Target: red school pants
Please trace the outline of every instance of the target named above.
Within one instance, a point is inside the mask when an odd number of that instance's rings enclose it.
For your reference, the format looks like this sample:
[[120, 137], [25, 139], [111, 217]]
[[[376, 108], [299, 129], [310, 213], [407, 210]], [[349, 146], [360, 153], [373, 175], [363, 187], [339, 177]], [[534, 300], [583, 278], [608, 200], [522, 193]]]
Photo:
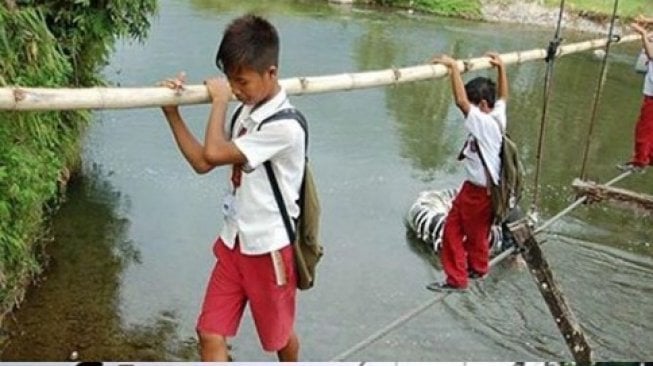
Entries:
[[644, 100], [642, 104], [640, 115], [635, 130], [635, 150], [632, 163], [639, 166], [653, 165], [653, 96], [644, 96]]
[[468, 268], [480, 274], [488, 273], [489, 257], [489, 235], [492, 219], [491, 199], [486, 188], [478, 186], [466, 181], [463, 185], [461, 190], [455, 198], [445, 223], [443, 243], [441, 254], [441, 262], [446, 275], [446, 283], [456, 287], [468, 287]]

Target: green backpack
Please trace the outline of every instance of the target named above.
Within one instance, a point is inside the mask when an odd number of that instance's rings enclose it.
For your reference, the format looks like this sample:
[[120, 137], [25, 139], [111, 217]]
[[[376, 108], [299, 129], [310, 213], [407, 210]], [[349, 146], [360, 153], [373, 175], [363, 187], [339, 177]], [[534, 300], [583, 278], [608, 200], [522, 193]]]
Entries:
[[486, 173], [487, 180], [490, 184], [489, 188], [492, 202], [493, 223], [499, 225], [505, 221], [511, 209], [517, 206], [521, 199], [523, 187], [523, 178], [524, 172], [517, 146], [513, 140], [507, 135], [497, 120], [495, 120], [502, 134], [502, 141], [499, 155], [501, 164], [499, 176], [499, 184], [495, 184], [491, 177], [488, 167], [481, 153], [480, 146], [478, 152]]
[[[305, 163], [305, 170], [300, 190], [298, 205], [300, 209], [299, 217], [294, 219], [297, 229], [296, 234], [293, 230], [291, 223], [272, 165], [271, 161], [266, 161], [264, 165], [279, 209], [290, 241], [294, 246], [294, 254], [297, 276], [297, 288], [304, 290], [312, 288], [315, 282], [316, 270], [317, 265], [323, 255], [324, 250], [319, 241], [320, 206], [317, 189], [313, 176], [311, 167], [306, 156]], [[259, 131], [267, 123], [279, 120], [293, 119], [297, 121], [304, 130], [306, 138], [305, 142], [306, 150], [308, 146], [308, 128], [305, 117], [297, 110], [293, 108], [280, 110], [261, 122], [258, 127]], [[233, 116], [231, 123], [231, 131], [241, 110], [237, 109]]]

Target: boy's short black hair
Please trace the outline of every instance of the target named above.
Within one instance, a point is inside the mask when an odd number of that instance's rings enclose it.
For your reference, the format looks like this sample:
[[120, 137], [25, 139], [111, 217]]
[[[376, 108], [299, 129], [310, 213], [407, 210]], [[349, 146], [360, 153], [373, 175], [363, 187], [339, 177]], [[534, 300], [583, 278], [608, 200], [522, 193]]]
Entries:
[[262, 17], [251, 14], [247, 14], [233, 20], [226, 28], [216, 56], [216, 66], [221, 70], [227, 74], [238, 71], [243, 67], [252, 68], [261, 74], [271, 66], [278, 66], [279, 46], [279, 39], [278, 34], [274, 26]]
[[487, 103], [490, 108], [494, 108], [495, 103], [496, 99], [496, 86], [495, 82], [488, 78], [484, 77], [478, 77], [471, 80], [465, 84], [465, 90], [468, 98], [471, 103], [475, 105], [479, 105], [482, 100], [486, 100]]

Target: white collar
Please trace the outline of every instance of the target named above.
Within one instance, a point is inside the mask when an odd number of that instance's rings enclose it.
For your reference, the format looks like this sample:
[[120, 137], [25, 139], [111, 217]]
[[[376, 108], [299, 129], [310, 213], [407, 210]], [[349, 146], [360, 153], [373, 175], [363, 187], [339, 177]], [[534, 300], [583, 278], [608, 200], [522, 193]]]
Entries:
[[250, 113], [249, 118], [257, 124], [276, 113], [279, 109], [287, 100], [287, 95], [284, 89], [280, 85], [280, 88], [276, 95], [266, 102], [258, 107], [252, 112], [250, 108]]

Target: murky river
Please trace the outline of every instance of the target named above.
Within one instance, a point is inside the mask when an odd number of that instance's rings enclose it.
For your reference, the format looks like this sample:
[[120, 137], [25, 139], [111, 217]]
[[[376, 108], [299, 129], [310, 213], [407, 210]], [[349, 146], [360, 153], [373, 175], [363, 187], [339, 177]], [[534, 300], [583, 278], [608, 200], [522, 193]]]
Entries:
[[[197, 360], [194, 324], [213, 259], [210, 247], [222, 223], [217, 205], [226, 181], [225, 168], [198, 178], [180, 155], [159, 109], [98, 112], [85, 141], [84, 177], [69, 188], [68, 201], [53, 220], [55, 241], [49, 245], [51, 266], [7, 325], [11, 338], [0, 358], [4, 360], [66, 360], [74, 350], [87, 360]], [[420, 191], [457, 186], [465, 173], [454, 157], [464, 137], [460, 114], [453, 105], [448, 79], [390, 87], [294, 98], [294, 103], [306, 113], [311, 124], [310, 154], [318, 180], [323, 207], [322, 238], [327, 248], [316, 288], [300, 295], [297, 325], [304, 360], [327, 361], [432, 297], [424, 285], [443, 276], [407, 236], [402, 218]], [[105, 72], [110, 80], [123, 86], [151, 85], [184, 69], [193, 84], [216, 72], [212, 63], [221, 31], [230, 19], [252, 8], [267, 16], [278, 26], [282, 38], [281, 77], [330, 74], [418, 64], [439, 52], [463, 57], [478, 56], [491, 49], [501, 52], [546, 47], [553, 31], [528, 26], [500, 25], [329, 6], [321, 1], [277, 1], [273, 2], [198, 0], [183, 1], [163, 0], [149, 38], [142, 44], [120, 44]], [[552, 227], [543, 249], [599, 360], [653, 359], [653, 256], [651, 219], [601, 204], [581, 208]], [[503, 265], [465, 295], [453, 295], [354, 355], [353, 360], [518, 360], [567, 359], [571, 357], [529, 273], [521, 268]], [[551, 217], [574, 199], [569, 184], [578, 175], [600, 64], [589, 52], [560, 59], [556, 64], [555, 84], [545, 142], [540, 215]], [[614, 46], [590, 157], [589, 178], [604, 182], [617, 175], [614, 165], [630, 156], [634, 122], [640, 106], [642, 77], [632, 70], [637, 44]], [[508, 67], [510, 80], [509, 129], [514, 139], [520, 142], [530, 176], [534, 172], [545, 66], [540, 62]], [[233, 356], [240, 361], [275, 360], [273, 355], [261, 352], [249, 314], [233, 342]], [[208, 107], [184, 107], [183, 112], [196, 134], [203, 135]], [[651, 194], [651, 172], [630, 177], [620, 186]], [[593, 36], [567, 33], [568, 42]]]

